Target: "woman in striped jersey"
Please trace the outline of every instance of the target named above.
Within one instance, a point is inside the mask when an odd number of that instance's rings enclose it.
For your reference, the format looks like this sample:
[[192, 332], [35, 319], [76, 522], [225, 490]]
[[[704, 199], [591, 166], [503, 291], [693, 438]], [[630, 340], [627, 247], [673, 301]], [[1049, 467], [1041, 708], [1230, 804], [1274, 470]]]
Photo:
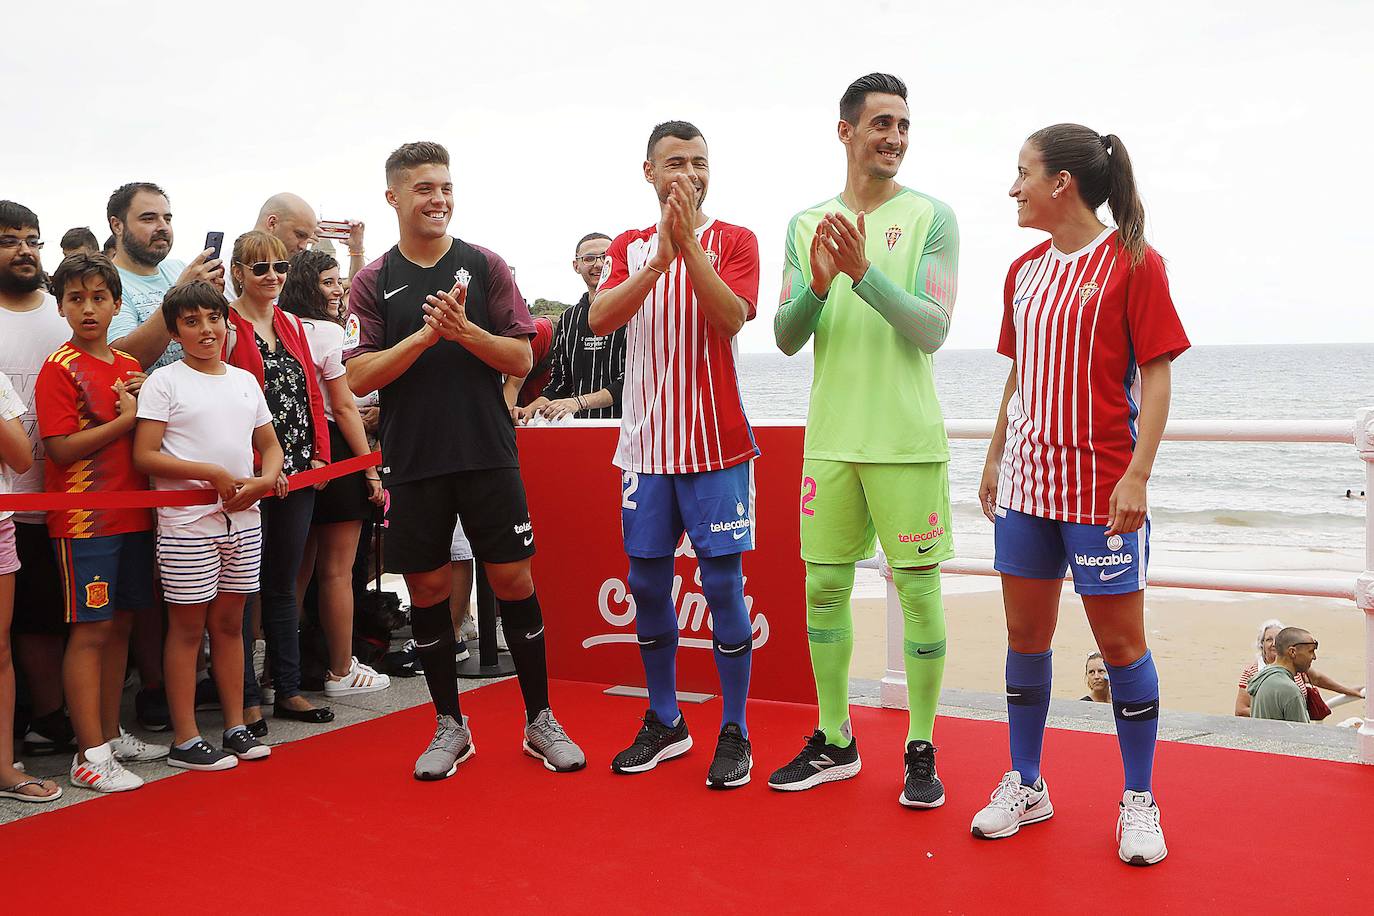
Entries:
[[[1170, 297], [1163, 261], [1145, 241], [1143, 212], [1126, 149], [1119, 139], [1075, 124], [1057, 124], [1033, 133], [1020, 150], [1017, 179], [1008, 193], [1017, 202], [1018, 225], [1048, 232], [1050, 237], [1013, 262], [1006, 280], [999, 352], [1013, 360], [980, 487], [981, 507], [995, 526], [996, 567], [1001, 575], [1008, 632], [1006, 674], [1011, 766], [971, 825], [974, 836], [1001, 839], [1054, 814], [1039, 762], [1051, 687], [1051, 648], [1064, 574], [1069, 568], [1108, 671], [1126, 783], [1116, 827], [1120, 859], [1134, 865], [1155, 864], [1167, 854], [1151, 783], [1158, 714], [1158, 677], [1145, 639], [1143, 601], [1150, 534], [1146, 486], [1169, 410], [1171, 361], [1190, 346]], [[1103, 225], [1096, 212], [1106, 202], [1116, 226]]]

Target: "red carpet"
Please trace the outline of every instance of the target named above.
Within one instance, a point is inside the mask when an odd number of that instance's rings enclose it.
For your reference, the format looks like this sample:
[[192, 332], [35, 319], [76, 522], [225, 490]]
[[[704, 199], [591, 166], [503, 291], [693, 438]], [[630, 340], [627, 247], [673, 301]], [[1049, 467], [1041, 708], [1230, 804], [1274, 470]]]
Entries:
[[1374, 848], [1374, 768], [1172, 744], [1160, 745], [1156, 781], [1171, 856], [1154, 868], [1130, 868], [1116, 859], [1113, 831], [1121, 777], [1114, 737], [1052, 730], [1045, 753], [1057, 815], [1007, 841], [972, 839], [967, 825], [1004, 768], [1005, 725], [945, 718], [936, 727], [948, 803], [933, 812], [908, 811], [897, 805], [906, 714], [858, 707], [853, 712], [866, 767], [858, 779], [789, 796], [766, 789], [766, 775], [798, 749], [815, 720], [807, 707], [762, 702], [750, 705], [756, 781], [741, 790], [717, 794], [704, 788], [719, 705], [686, 708], [698, 744], [688, 756], [639, 777], [613, 776], [608, 759], [633, 737], [642, 701], [605, 697], [594, 686], [558, 681], [553, 693], [559, 718], [590, 754], [590, 768], [578, 774], [552, 774], [519, 752], [519, 693], [513, 681], [464, 695], [464, 710], [472, 717], [478, 753], [445, 783], [418, 783], [408, 774], [432, 727], [423, 707], [276, 749], [271, 760], [219, 774], [191, 774], [1, 827], [5, 913], [117, 912], [350, 913], [446, 912], [647, 913], [797, 912], [1254, 913], [1291, 901], [1306, 913], [1369, 913], [1370, 850]]

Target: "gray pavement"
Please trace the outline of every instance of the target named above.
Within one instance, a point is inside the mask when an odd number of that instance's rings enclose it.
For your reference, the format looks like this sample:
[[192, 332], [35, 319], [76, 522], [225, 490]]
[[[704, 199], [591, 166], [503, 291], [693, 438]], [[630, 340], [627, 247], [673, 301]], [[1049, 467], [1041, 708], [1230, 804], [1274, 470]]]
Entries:
[[[1304, 725], [1182, 712], [1164, 712], [1160, 719], [1160, 738], [1171, 741], [1344, 762], [1356, 761], [1354, 730], [1322, 725]], [[423, 677], [393, 679], [391, 689], [342, 700], [325, 701], [322, 695], [310, 694], [316, 704], [332, 706], [336, 714], [334, 722], [321, 726], [270, 719], [269, 743], [275, 745], [303, 739], [429, 702]], [[72, 787], [67, 779], [70, 756], [22, 758], [31, 774], [55, 778], [65, 791], [59, 801], [39, 806], [0, 799], [0, 824], [98, 798], [100, 794]], [[1048, 723], [1052, 727], [1104, 733], [1114, 732], [1111, 706], [1071, 700], [1053, 700]], [[938, 711], [940, 715], [972, 719], [1006, 721], [1005, 702], [1003, 695], [945, 689]], [[851, 682], [851, 696], [857, 704], [879, 706], [880, 685], [878, 681], [856, 680]], [[133, 770], [148, 781], [188, 775], [159, 762], [133, 765]], [[198, 713], [203, 735], [215, 743], [223, 728], [217, 712]], [[134, 730], [146, 741], [166, 744], [169, 735]], [[495, 680], [459, 680], [461, 691], [476, 689]], [[133, 723], [132, 690], [126, 693], [125, 723]]]

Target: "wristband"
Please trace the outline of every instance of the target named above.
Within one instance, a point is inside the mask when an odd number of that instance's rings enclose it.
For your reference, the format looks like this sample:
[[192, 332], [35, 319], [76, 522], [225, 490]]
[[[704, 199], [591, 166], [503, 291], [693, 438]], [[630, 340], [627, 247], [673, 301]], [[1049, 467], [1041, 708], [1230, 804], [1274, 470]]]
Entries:
[[362, 250], [355, 251], [349, 248], [348, 253], [350, 257], [364, 257], [366, 253]]
[[654, 271], [662, 276], [666, 276], [666, 272], [655, 267], [650, 263], [646, 262], [644, 266], [649, 269]]

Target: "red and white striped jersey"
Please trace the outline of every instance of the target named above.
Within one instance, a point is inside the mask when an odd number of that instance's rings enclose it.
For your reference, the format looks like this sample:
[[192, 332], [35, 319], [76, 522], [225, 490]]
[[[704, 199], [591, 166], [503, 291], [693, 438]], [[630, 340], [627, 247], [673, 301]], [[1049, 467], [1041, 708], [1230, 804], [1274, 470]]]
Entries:
[[1008, 272], [1004, 294], [1004, 315], [998, 351], [1016, 361], [1017, 387], [1007, 407], [1008, 427], [998, 489], [998, 505], [1031, 515], [1082, 524], [1106, 524], [1111, 493], [1129, 466], [1136, 439], [1141, 389], [1138, 366], [1162, 356], [1174, 359], [1190, 346], [1171, 299], [1163, 260], [1149, 247], [1144, 260], [1135, 270], [1114, 229], [1106, 229], [1085, 248], [1070, 254], [1061, 253], [1047, 240], [1016, 260]]
[[[623, 415], [614, 464], [621, 469], [641, 473], [680, 474], [719, 470], [747, 461], [759, 453], [744, 412], [737, 379], [735, 341], [713, 328], [699, 308], [685, 263], [680, 255], [657, 281], [642, 307], [627, 324], [626, 361], [622, 399]], [[749, 229], [710, 219], [696, 233], [718, 275], [734, 293], [749, 304], [748, 319], [755, 317], [759, 279], [758, 240]], [[610, 245], [599, 291], [613, 289], [643, 267], [657, 249], [657, 227], [623, 232]]]

